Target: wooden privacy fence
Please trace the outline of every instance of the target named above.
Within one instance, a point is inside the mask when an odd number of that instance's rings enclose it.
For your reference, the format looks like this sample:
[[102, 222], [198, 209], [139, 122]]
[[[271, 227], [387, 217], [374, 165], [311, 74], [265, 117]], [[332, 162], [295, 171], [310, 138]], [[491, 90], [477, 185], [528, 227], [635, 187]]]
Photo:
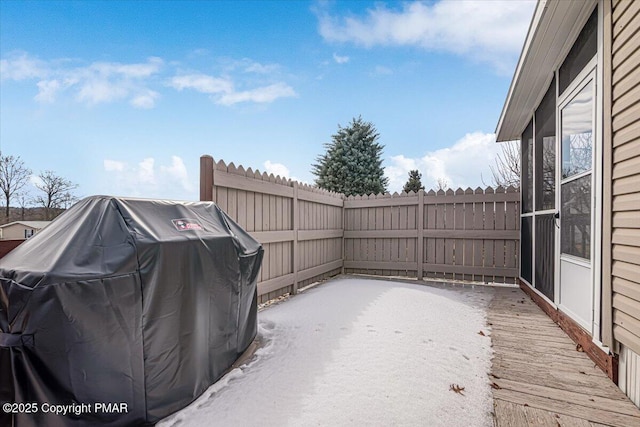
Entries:
[[213, 201], [250, 234], [263, 244], [265, 252], [262, 266], [258, 279], [258, 291], [261, 302], [289, 292], [295, 293], [300, 286], [340, 273], [343, 265], [343, 195], [322, 190], [263, 173], [255, 172], [250, 168], [237, 167], [232, 163], [227, 166], [223, 161], [214, 162], [210, 156], [201, 156], [201, 188], [200, 200]]
[[215, 162], [211, 156], [201, 156], [200, 200], [215, 202], [241, 226], [263, 244], [265, 255], [257, 283], [261, 302], [289, 292], [295, 293], [299, 287], [341, 272], [497, 282], [516, 282], [519, 244], [519, 192], [513, 188], [486, 189], [409, 193], [350, 197], [312, 187], [219, 161]]
[[348, 197], [344, 202], [345, 218], [345, 250], [344, 267], [346, 273], [363, 273], [381, 275], [394, 275], [489, 282], [514, 283], [518, 273], [517, 265], [519, 245], [519, 193], [514, 187], [493, 189], [489, 187], [485, 189], [427, 192]]

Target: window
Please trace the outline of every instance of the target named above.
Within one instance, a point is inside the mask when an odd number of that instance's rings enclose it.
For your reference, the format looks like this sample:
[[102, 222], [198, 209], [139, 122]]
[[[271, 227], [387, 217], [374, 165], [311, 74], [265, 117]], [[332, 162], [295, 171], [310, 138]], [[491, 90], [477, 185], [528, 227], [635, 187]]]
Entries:
[[562, 94], [576, 77], [597, 53], [597, 6], [583, 28], [578, 37], [564, 61], [559, 70], [559, 94]]
[[535, 257], [535, 287], [551, 300], [555, 299], [554, 298], [555, 233], [555, 221], [554, 214], [549, 214], [535, 215], [535, 240], [536, 244]]
[[561, 237], [561, 252], [567, 254], [587, 259], [590, 259], [591, 210], [591, 176], [590, 174], [563, 184], [561, 195], [562, 201], [561, 216], [562, 220]]
[[520, 248], [521, 258], [520, 273], [521, 277], [529, 283], [533, 285], [532, 274], [532, 256], [533, 250], [532, 243], [533, 245], [532, 236], [532, 216], [521, 217], [521, 235]]
[[544, 97], [535, 113], [535, 177], [536, 181], [535, 208], [538, 211], [555, 209], [555, 182], [556, 142], [555, 135], [556, 121], [555, 116], [556, 82], [554, 77]]
[[34, 234], [34, 230], [32, 229], [25, 229], [24, 232], [24, 238], [27, 239], [33, 236]]
[[592, 89], [590, 85], [582, 89], [562, 111], [562, 178], [564, 179], [591, 170], [593, 137], [592, 133], [593, 107], [592, 103], [593, 99]]
[[594, 120], [594, 86], [592, 78], [575, 96], [568, 101], [561, 111], [562, 149], [561, 220], [561, 253], [590, 260], [591, 218], [591, 204], [592, 156]]
[[521, 256], [521, 277], [553, 301], [554, 295], [554, 272], [555, 228], [556, 168], [556, 80], [554, 76], [531, 121], [522, 135], [522, 181]]
[[532, 212], [533, 208], [533, 119], [523, 133], [521, 142], [522, 158], [522, 212], [527, 213]]

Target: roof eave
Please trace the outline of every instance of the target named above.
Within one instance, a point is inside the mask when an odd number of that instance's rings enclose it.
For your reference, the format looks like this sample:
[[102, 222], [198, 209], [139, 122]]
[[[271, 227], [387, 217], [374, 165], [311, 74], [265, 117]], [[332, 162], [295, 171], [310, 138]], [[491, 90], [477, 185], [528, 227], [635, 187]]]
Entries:
[[525, 40], [509, 89], [507, 97], [503, 106], [499, 120], [495, 131], [496, 135], [496, 142], [502, 142], [514, 139], [516, 138], [503, 138], [503, 125], [506, 113], [510, 106], [514, 91], [517, 86], [521, 76], [524, 63], [525, 63], [531, 45], [545, 10], [547, 10], [546, 6], [547, 0], [539, 0], [536, 5], [528, 30]]
[[496, 141], [501, 142], [519, 139], [522, 132], [527, 125], [553, 77], [553, 74], [570, 49], [598, 0], [588, 0], [579, 2], [552, 0], [539, 0], [520, 56], [496, 130]]

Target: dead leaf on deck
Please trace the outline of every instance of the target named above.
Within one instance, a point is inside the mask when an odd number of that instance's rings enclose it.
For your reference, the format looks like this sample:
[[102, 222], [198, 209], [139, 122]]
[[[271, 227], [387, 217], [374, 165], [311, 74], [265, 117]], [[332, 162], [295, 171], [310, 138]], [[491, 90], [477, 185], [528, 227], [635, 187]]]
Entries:
[[584, 352], [584, 351], [583, 347], [579, 344], [577, 344], [576, 347], [576, 351], [580, 352]]
[[491, 386], [494, 389], [499, 390], [502, 388], [499, 385], [494, 382], [493, 383], [492, 381]]
[[492, 373], [490, 375], [495, 378], [498, 379], [500, 379], [500, 377]]
[[586, 375], [586, 372], [582, 371], [579, 371], [580, 374], [582, 374]]
[[479, 331], [478, 334], [478, 335], [485, 336], [484, 332], [483, 331]]
[[462, 387], [457, 384], [450, 384], [450, 391], [453, 391], [458, 394], [464, 395], [463, 391], [465, 390], [465, 387]]
[[526, 407], [530, 406], [526, 403], [522, 406]]

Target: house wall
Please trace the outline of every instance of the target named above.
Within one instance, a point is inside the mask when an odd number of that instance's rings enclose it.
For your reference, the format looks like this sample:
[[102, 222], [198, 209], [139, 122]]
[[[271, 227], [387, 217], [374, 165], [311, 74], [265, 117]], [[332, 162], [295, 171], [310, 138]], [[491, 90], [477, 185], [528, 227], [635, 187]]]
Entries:
[[35, 233], [37, 230], [18, 223], [19, 224], [14, 224], [3, 228], [2, 233], [2, 239], [25, 239], [25, 230], [31, 230]]
[[[609, 160], [605, 155], [605, 168], [610, 167], [611, 180], [609, 213], [611, 230], [610, 279], [612, 297], [613, 338], [625, 347], [621, 350], [626, 354], [625, 361], [637, 360], [640, 353], [640, 67], [640, 1], [612, 0], [611, 5], [611, 51], [610, 60], [611, 98], [610, 102], [611, 126], [611, 149]], [[628, 380], [640, 382], [640, 375], [636, 368], [634, 377]], [[632, 370], [627, 369], [625, 375], [631, 375]], [[640, 404], [638, 395], [636, 404]], [[626, 368], [621, 365], [621, 372]]]

